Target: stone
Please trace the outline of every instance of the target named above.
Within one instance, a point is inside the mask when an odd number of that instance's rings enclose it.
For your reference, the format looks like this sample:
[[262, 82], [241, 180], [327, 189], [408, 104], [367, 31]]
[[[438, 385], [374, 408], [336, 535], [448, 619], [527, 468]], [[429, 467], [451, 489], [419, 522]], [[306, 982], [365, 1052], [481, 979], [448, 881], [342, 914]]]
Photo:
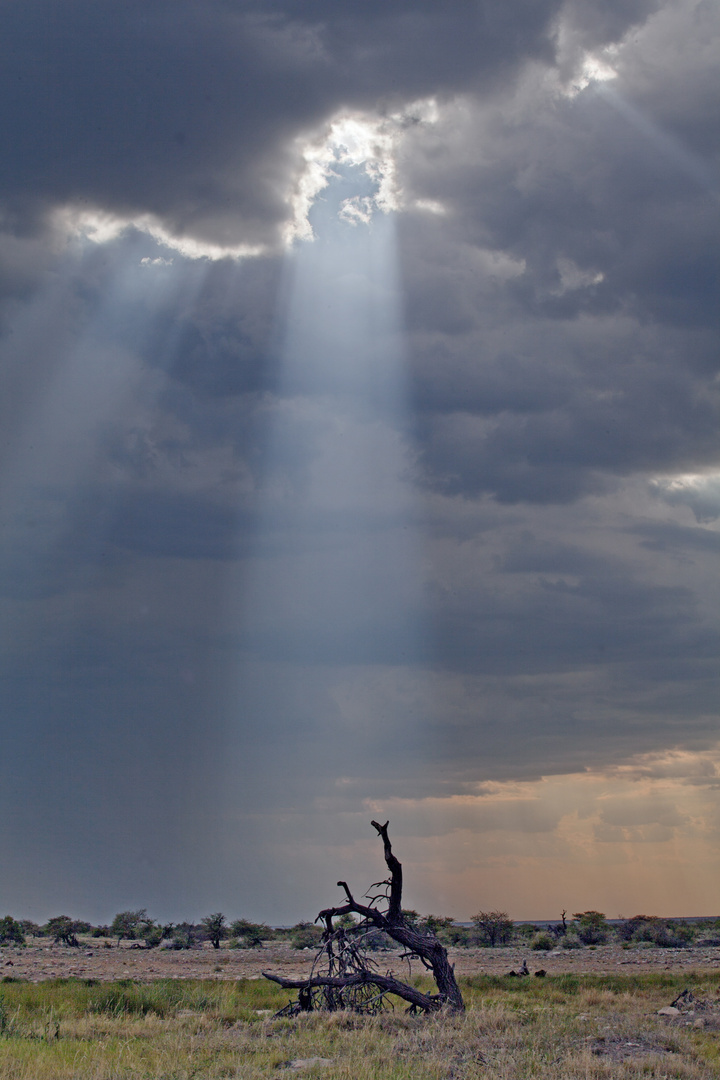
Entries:
[[657, 1011], [657, 1015], [671, 1017], [675, 1017], [680, 1015], [680, 1010], [673, 1006], [667, 1006], [662, 1008]]
[[319, 1057], [313, 1057], [305, 1059], [298, 1059], [288, 1062], [288, 1068], [300, 1070], [317, 1066], [329, 1066], [333, 1064], [333, 1060]]

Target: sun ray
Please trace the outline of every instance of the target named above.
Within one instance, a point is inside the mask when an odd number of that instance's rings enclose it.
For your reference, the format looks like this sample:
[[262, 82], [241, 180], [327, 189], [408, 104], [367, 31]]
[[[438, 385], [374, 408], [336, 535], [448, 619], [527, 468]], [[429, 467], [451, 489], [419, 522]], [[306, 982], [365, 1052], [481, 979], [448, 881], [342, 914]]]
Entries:
[[[402, 310], [394, 216], [386, 195], [389, 166], [368, 168], [363, 155], [377, 149], [377, 129], [362, 130], [356, 121], [331, 128], [332, 175], [326, 175], [308, 212], [306, 239], [296, 239], [286, 258], [284, 305], [278, 312], [277, 342], [281, 360], [277, 385], [268, 405], [268, 431], [256, 498], [255, 547], [243, 570], [240, 591], [228, 605], [227, 618], [239, 641], [238, 667], [233, 678], [238, 746], [231, 759], [227, 784], [229, 805], [247, 800], [247, 787], [259, 783], [275, 792], [278, 805], [289, 811], [312, 791], [332, 790], [337, 778], [382, 752], [376, 771], [386, 776], [417, 768], [427, 748], [420, 677], [409, 700], [402, 673], [428, 651], [428, 630], [422, 617], [422, 568], [416, 536]], [[361, 680], [364, 701], [381, 700], [380, 710], [360, 708], [352, 687]], [[263, 726], [266, 738], [248, 743], [249, 734]]]

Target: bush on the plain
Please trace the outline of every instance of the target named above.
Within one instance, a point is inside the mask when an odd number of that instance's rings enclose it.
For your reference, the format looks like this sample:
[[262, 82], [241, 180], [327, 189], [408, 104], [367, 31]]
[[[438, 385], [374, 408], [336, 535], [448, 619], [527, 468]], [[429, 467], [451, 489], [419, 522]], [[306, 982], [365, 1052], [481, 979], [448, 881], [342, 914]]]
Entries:
[[129, 910], [117, 913], [114, 918], [110, 928], [111, 935], [117, 938], [118, 946], [123, 939], [133, 940], [137, 937], [142, 923], [147, 922], [147, 913], [145, 908], [134, 911]]
[[79, 942], [76, 936], [80, 925], [78, 922], [65, 915], [50, 918], [43, 928], [47, 935], [53, 937], [53, 943], [56, 944], [62, 943], [70, 947], [79, 947]]
[[0, 919], [0, 945], [12, 944], [21, 945], [25, 945], [25, 935], [23, 931], [21, 923], [16, 920], [12, 916], [8, 915]]
[[471, 918], [480, 943], [493, 947], [509, 943], [512, 936], [514, 925], [507, 912], [497, 910], [486, 912], [480, 912]]
[[665, 920], [657, 916], [637, 915], [621, 923], [616, 930], [618, 938], [624, 942], [641, 943], [649, 944], [664, 948], [682, 948], [690, 943], [694, 934], [693, 930], [688, 924], [671, 920]]
[[546, 932], [538, 933], [531, 943], [531, 948], [536, 951], [549, 951], [555, 948], [558, 943], [552, 934]]
[[297, 924], [290, 929], [290, 940], [292, 947], [296, 949], [315, 948], [320, 944], [322, 933], [321, 928], [311, 923], [306, 921]]
[[201, 920], [201, 924], [204, 929], [206, 935], [215, 949], [220, 949], [220, 942], [226, 938], [229, 933], [224, 914], [218, 912], [205, 917]]
[[579, 913], [575, 913], [572, 918], [576, 921], [571, 926], [582, 943], [586, 945], [604, 944], [607, 940], [610, 928], [608, 924], [604, 913], [592, 910]]
[[243, 917], [234, 921], [229, 928], [229, 932], [232, 938], [231, 948], [252, 948], [261, 947], [264, 940], [269, 940], [275, 937], [275, 933], [269, 925], [255, 923]]

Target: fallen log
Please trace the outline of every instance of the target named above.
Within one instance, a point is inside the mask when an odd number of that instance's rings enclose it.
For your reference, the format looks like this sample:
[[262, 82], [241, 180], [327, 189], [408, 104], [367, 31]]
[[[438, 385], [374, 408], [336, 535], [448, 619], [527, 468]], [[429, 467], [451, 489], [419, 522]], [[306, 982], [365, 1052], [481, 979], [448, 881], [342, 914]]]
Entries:
[[427, 1012], [437, 1011], [445, 1002], [440, 995], [428, 995], [390, 976], [367, 972], [358, 972], [354, 974], [342, 976], [312, 976], [307, 979], [290, 979], [267, 972], [262, 972], [264, 977], [278, 984], [284, 989], [296, 989], [300, 991], [317, 988], [329, 988], [340, 991], [361, 986], [375, 986], [384, 994], [393, 994], [408, 1002], [415, 1008]]
[[[409, 1002], [412, 1008], [432, 1013], [444, 1006], [453, 1011], [464, 1011], [464, 1002], [445, 948], [432, 930], [414, 925], [402, 914], [402, 866], [393, 852], [388, 833], [388, 821], [384, 825], [371, 821], [382, 841], [385, 861], [390, 874], [389, 878], [372, 886], [365, 898], [369, 903], [357, 902], [345, 881], [337, 882], [347, 895], [345, 903], [322, 910], [315, 920], [325, 925], [321, 946], [309, 978], [302, 980], [286, 979], [263, 971], [265, 977], [288, 989], [298, 989], [305, 995], [298, 1003], [298, 1012], [317, 1007], [330, 1009], [354, 1008], [358, 1011], [370, 1011], [376, 1000], [368, 998], [369, 988], [376, 987], [381, 999], [386, 994], [393, 994]], [[439, 992], [434, 995], [425, 994], [388, 974], [382, 975], [375, 970], [376, 965], [353, 939], [353, 933], [359, 940], [367, 930], [379, 930], [403, 946], [408, 959], [417, 958], [433, 975]], [[348, 934], [342, 926], [336, 927], [334, 921], [350, 914], [360, 915], [362, 922]], [[316, 972], [321, 960], [326, 960], [327, 970], [321, 974]], [[316, 999], [312, 993], [322, 991]]]

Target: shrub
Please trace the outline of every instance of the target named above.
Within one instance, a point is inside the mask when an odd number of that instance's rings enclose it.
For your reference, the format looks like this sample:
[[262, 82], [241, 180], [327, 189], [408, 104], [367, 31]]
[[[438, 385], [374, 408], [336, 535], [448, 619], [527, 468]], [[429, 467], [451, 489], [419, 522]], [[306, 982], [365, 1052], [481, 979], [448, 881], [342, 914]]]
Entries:
[[557, 942], [553, 935], [547, 932], [540, 932], [534, 939], [531, 944], [531, 949], [538, 951], [550, 951], [556, 947]]
[[65, 915], [50, 918], [43, 928], [48, 936], [52, 936], [54, 940], [54, 944], [62, 943], [68, 946], [75, 947], [79, 947], [79, 943], [76, 936], [78, 925], [76, 921]]
[[586, 945], [602, 944], [607, 940], [609, 929], [604, 913], [591, 910], [580, 913], [575, 913], [572, 918], [577, 921], [573, 924], [573, 929], [582, 943]]
[[449, 944], [458, 947], [470, 947], [473, 943], [473, 932], [470, 928], [456, 925], [453, 925], [442, 932], [442, 936], [441, 940], [443, 944]]
[[177, 925], [173, 928], [171, 942], [171, 947], [176, 950], [188, 949], [192, 948], [196, 945], [198, 938], [197, 928], [191, 923], [184, 922]]
[[668, 929], [669, 934], [679, 941], [680, 947], [693, 944], [697, 934], [696, 929], [693, 925], [683, 921], [667, 920], [666, 924]]
[[8, 915], [0, 920], [0, 945], [11, 944], [25, 945], [25, 936], [21, 924], [15, 920], [12, 916]]
[[454, 924], [454, 918], [449, 916], [438, 916], [430, 914], [419, 920], [418, 924], [419, 928], [424, 929], [434, 934], [442, 944], [454, 944], [453, 936], [456, 936], [456, 930], [462, 930], [462, 928], [456, 928]]
[[620, 924], [617, 929], [617, 935], [622, 941], [648, 944], [660, 947], [684, 947], [692, 939], [693, 931], [687, 924], [677, 923], [654, 916], [638, 915]]
[[377, 929], [370, 929], [362, 932], [361, 939], [361, 945], [364, 951], [385, 951], [393, 948], [395, 944], [390, 936]]
[[118, 945], [124, 938], [130, 940], [135, 939], [140, 928], [140, 924], [148, 922], [147, 917], [146, 909], [140, 909], [136, 911], [126, 911], [116, 914], [111, 925], [110, 930], [111, 935], [117, 937]]
[[230, 933], [235, 940], [231, 947], [236, 948], [253, 948], [262, 946], [263, 940], [268, 940], [275, 937], [275, 931], [267, 925], [255, 923], [244, 918], [234, 920], [230, 927]]
[[201, 923], [208, 938], [215, 949], [219, 949], [221, 940], [225, 939], [228, 935], [228, 929], [224, 915], [219, 912], [210, 915], [202, 919]]
[[499, 944], [506, 944], [511, 938], [514, 925], [505, 911], [480, 912], [472, 918], [479, 940], [484, 944], [494, 947]]
[[143, 923], [138, 932], [138, 937], [144, 941], [146, 948], [151, 949], [159, 946], [164, 937], [164, 928], [150, 919]]
[[317, 926], [309, 922], [301, 922], [292, 927], [290, 931], [290, 940], [292, 947], [296, 949], [311, 948], [317, 947], [320, 943], [322, 935], [322, 930]]

